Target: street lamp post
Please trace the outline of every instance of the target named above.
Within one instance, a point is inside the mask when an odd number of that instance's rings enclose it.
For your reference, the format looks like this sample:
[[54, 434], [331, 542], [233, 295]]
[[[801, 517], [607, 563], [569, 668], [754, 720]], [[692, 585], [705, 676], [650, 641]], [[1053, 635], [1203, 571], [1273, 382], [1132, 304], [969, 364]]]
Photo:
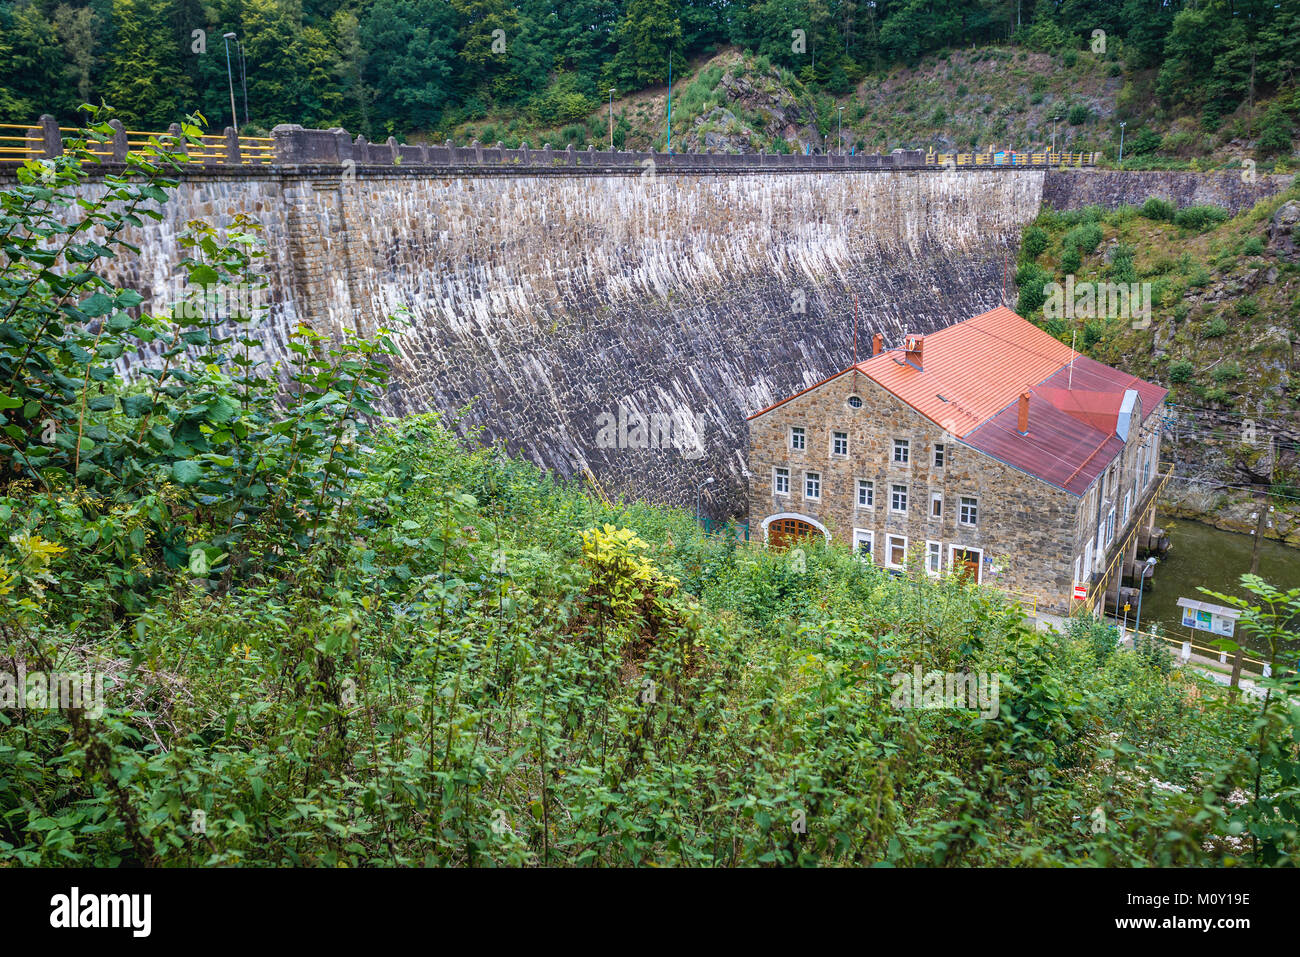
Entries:
[[1053, 122], [1052, 143], [1052, 152], [1056, 152], [1056, 137], [1057, 123], [1061, 117], [1058, 115], [1052, 117]]
[[232, 113], [232, 125], [237, 129], [239, 126], [235, 103], [235, 98], [233, 88], [233, 75], [231, 70], [229, 44], [229, 40], [233, 38], [237, 39], [235, 32], [226, 32], [223, 37], [227, 62], [230, 102]]
[[714, 483], [714, 477], [708, 477], [697, 488], [697, 500], [696, 517], [697, 525], [700, 525], [700, 505], [702, 490], [706, 486]]
[[1120, 122], [1121, 138], [1119, 152], [1119, 156], [1118, 163], [1122, 168], [1124, 136], [1124, 133], [1126, 122]]
[[612, 98], [616, 88], [609, 88], [609, 124], [610, 146], [611, 153], [614, 149], [614, 131], [612, 107]]
[[247, 93], [246, 68], [246, 61], [244, 49], [242, 41], [237, 40], [237, 50], [241, 64], [241, 83], [243, 95], [245, 120], [245, 127], [247, 128], [249, 124], [249, 115]]
[[838, 118], [839, 122], [838, 131], [838, 137], [837, 144], [839, 148], [839, 152], [842, 154], [843, 149], [842, 130], [842, 119], [844, 108], [845, 107], [841, 106], [838, 109]]
[[672, 84], [671, 57], [671, 48], [669, 52], [668, 78], [667, 117], [667, 152], [671, 155], [671, 106]]
[[[1138, 587], [1139, 591], [1138, 598], [1137, 615], [1135, 625], [1135, 634], [1140, 634], [1140, 627], [1142, 607], [1142, 593], [1144, 589], [1144, 583], [1145, 577], [1140, 568]], [[1146, 561], [1146, 565], [1153, 566], [1158, 563], [1156, 557], [1149, 557]]]

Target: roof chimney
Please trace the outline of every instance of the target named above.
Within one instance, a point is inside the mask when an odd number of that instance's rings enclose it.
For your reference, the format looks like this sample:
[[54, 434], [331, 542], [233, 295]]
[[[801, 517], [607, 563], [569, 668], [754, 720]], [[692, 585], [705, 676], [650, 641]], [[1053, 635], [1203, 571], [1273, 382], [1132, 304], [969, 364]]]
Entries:
[[872, 338], [872, 356], [879, 355], [883, 350], [883, 334], [876, 332]]
[[923, 348], [924, 336], [918, 335], [909, 335], [905, 337], [905, 359], [919, 370], [923, 369]]
[[1029, 403], [1030, 395], [1029, 391], [1025, 391], [1019, 396], [1018, 417], [1018, 423], [1017, 427], [1018, 431], [1021, 435], [1027, 435], [1029, 426]]

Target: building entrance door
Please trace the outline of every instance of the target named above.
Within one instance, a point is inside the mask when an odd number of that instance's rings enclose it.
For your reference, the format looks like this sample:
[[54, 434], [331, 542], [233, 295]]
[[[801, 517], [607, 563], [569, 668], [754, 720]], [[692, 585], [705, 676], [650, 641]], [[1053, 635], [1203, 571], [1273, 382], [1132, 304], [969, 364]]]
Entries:
[[819, 533], [813, 524], [800, 520], [787, 518], [771, 522], [768, 529], [768, 542], [771, 547], [783, 548], [793, 544], [799, 539], [806, 538]]
[[971, 549], [953, 548], [950, 566], [953, 573], [959, 577], [965, 577], [978, 584], [980, 580], [982, 556], [982, 551], [978, 549]]

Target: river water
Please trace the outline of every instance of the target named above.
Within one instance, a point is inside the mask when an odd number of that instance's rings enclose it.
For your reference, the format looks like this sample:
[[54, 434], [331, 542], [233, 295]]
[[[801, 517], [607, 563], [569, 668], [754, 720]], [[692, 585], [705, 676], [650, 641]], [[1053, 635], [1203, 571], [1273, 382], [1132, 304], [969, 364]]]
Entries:
[[[1172, 548], [1156, 568], [1152, 589], [1143, 596], [1141, 614], [1143, 631], [1150, 623], [1161, 622], [1169, 635], [1182, 635], [1181, 610], [1176, 603], [1181, 596], [1222, 605], [1196, 589], [1198, 585], [1226, 594], [1250, 599], [1250, 595], [1239, 583], [1240, 575], [1249, 572], [1254, 536], [1221, 530], [1195, 521], [1162, 517], [1157, 522], [1169, 532]], [[1267, 539], [1262, 546], [1259, 575], [1278, 588], [1300, 587], [1300, 550]], [[1239, 628], [1234, 638], [1244, 645], [1262, 651], [1258, 641]], [[1208, 645], [1218, 636], [1198, 632], [1199, 642]]]

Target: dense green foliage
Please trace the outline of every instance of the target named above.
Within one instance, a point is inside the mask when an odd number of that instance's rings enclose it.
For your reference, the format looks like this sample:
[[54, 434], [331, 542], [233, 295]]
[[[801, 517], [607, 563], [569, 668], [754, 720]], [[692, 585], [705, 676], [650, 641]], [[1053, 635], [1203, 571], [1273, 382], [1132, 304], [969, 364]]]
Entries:
[[[1293, 87], [1300, 56], [1300, 11], [1292, 4], [1234, 0], [1157, 4], [1135, 0], [1063, 0], [1057, 3], [1002, 0], [748, 0], [367, 0], [155, 0], [0, 0], [0, 117], [26, 122], [47, 111], [71, 123], [81, 101], [108, 101], [132, 127], [163, 128], [185, 113], [201, 113], [221, 127], [231, 118], [224, 33], [233, 30], [242, 39], [248, 79], [248, 117], [256, 129], [287, 122], [319, 127], [340, 126], [375, 137], [454, 128], [502, 106], [524, 107], [545, 125], [580, 118], [598, 108], [612, 85], [622, 93], [666, 83], [670, 58], [675, 69], [728, 43], [761, 55], [815, 88], [843, 95], [872, 71], [950, 47], [1012, 39], [1028, 49], [1067, 53], [1096, 47], [1095, 30], [1107, 35], [1106, 57], [1158, 72], [1157, 94], [1167, 106], [1199, 114], [1211, 131], [1241, 103], [1251, 104]], [[1299, 104], [1289, 94], [1271, 104], [1260, 132], [1264, 154], [1286, 153]], [[1155, 149], [1157, 139], [1139, 131], [1132, 155]], [[1067, 120], [1076, 126], [1089, 120], [1088, 107], [1076, 103]], [[239, 87], [241, 48], [233, 48], [231, 73]], [[243, 94], [234, 107], [243, 119]]]
[[[435, 414], [388, 422], [374, 413], [388, 340], [327, 342], [298, 329], [295, 365], [274, 377], [256, 358], [262, 307], [217, 310], [217, 289], [261, 287], [256, 225], [242, 220], [224, 233], [189, 225], [191, 296], [152, 315], [96, 274], [126, 223], [152, 211], [169, 187], [163, 155], [143, 156], [109, 185], [124, 205], [69, 206], [64, 189], [81, 175], [77, 154], [28, 167], [3, 200], [4, 269], [0, 274], [0, 411], [7, 480], [0, 498], [0, 671], [96, 671], [110, 676], [102, 715], [75, 706], [0, 708], [0, 864], [657, 864], [668, 865], [1271, 864], [1300, 853], [1295, 795], [1300, 716], [1293, 679], [1268, 681], [1269, 699], [1234, 702], [1157, 651], [1118, 649], [1113, 628], [1080, 620], [1067, 635], [1035, 633], [1000, 595], [958, 580], [900, 579], [823, 544], [780, 553], [701, 533], [681, 510], [605, 504], [493, 449], [468, 450]], [[999, 677], [991, 712], [898, 706], [894, 676], [914, 670]], [[1247, 616], [1280, 649], [1292, 639], [1277, 617], [1300, 610], [1300, 589]], [[143, 374], [124, 382], [110, 363], [132, 357]]]

